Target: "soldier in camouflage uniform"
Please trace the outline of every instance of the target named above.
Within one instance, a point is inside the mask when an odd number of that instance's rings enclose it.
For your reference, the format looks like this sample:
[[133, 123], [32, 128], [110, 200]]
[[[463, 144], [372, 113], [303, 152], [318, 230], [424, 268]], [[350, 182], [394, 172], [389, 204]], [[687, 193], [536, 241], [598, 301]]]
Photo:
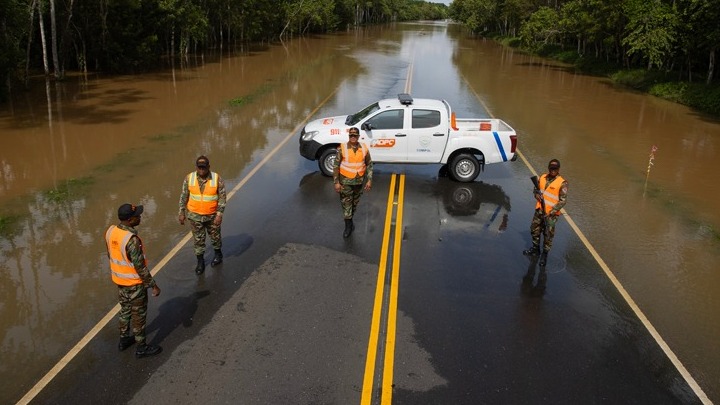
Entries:
[[123, 204], [118, 210], [119, 225], [110, 226], [106, 233], [106, 239], [112, 279], [118, 286], [118, 294], [120, 307], [119, 320], [120, 340], [118, 346], [120, 352], [130, 347], [133, 343], [137, 343], [135, 354], [137, 358], [155, 355], [163, 351], [160, 346], [146, 344], [145, 330], [148, 299], [147, 289], [152, 288], [153, 296], [158, 296], [161, 291], [148, 270], [142, 243], [135, 228], [141, 221], [142, 205], [136, 206], [129, 204]]
[[353, 127], [348, 131], [349, 141], [345, 144], [339, 146], [333, 169], [333, 178], [335, 191], [339, 193], [345, 222], [344, 238], [348, 238], [354, 229], [353, 217], [363, 191], [370, 191], [372, 183], [373, 163], [367, 145], [359, 142], [359, 128]]
[[[565, 206], [567, 197], [568, 185], [567, 181], [559, 174], [560, 162], [556, 159], [552, 159], [548, 165], [548, 173], [541, 175], [539, 179], [540, 189], [535, 189], [534, 194], [537, 201], [534, 215], [530, 225], [530, 229], [532, 240], [532, 247], [522, 252], [526, 255], [533, 256], [540, 255], [540, 266], [546, 266], [547, 256], [552, 246], [553, 240], [555, 233], [555, 226], [561, 210]], [[544, 229], [543, 246], [543, 251], [540, 250], [540, 236]], [[545, 213], [543, 211], [543, 206], [542, 202], [544, 202]]]
[[196, 274], [201, 275], [205, 270], [205, 263], [204, 259], [206, 234], [209, 235], [215, 254], [210, 266], [218, 265], [223, 262], [221, 231], [221, 225], [226, 204], [226, 192], [223, 179], [216, 173], [210, 171], [209, 159], [205, 156], [199, 156], [196, 160], [196, 171], [188, 174], [184, 180], [179, 202], [179, 224], [184, 225], [186, 218], [190, 221], [194, 242], [194, 252], [197, 258]]

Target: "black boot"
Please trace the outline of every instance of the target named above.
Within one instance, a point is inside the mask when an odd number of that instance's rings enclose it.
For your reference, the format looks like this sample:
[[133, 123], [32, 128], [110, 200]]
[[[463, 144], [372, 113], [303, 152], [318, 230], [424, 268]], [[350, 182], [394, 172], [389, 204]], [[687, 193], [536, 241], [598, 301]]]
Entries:
[[213, 252], [215, 252], [215, 255], [211, 263], [212, 268], [213, 267], [222, 263], [223, 261], [223, 255], [221, 250], [217, 249]]
[[540, 255], [540, 249], [538, 245], [533, 245], [532, 247], [523, 251], [523, 254], [527, 256], [536, 256]]
[[121, 336], [120, 340], [118, 345], [119, 351], [123, 351], [131, 346], [135, 343], [135, 337], [133, 336]]
[[548, 251], [543, 251], [540, 256], [539, 264], [542, 268], [543, 267], [546, 265], [547, 259]]
[[205, 269], [204, 255], [197, 255], [197, 265], [195, 269], [195, 273], [198, 275], [204, 273]]
[[136, 358], [140, 358], [144, 357], [151, 356], [158, 354], [162, 351], [161, 347], [156, 345], [152, 345], [142, 344], [137, 347], [135, 354]]
[[345, 229], [343, 233], [343, 238], [348, 238], [352, 233], [354, 229], [354, 225], [352, 219], [345, 219]]

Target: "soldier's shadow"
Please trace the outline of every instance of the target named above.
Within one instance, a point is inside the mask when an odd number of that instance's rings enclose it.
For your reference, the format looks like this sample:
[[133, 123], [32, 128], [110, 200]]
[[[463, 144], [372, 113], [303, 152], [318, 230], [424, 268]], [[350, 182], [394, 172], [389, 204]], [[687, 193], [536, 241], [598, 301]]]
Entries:
[[[225, 236], [224, 235], [222, 239], [223, 243], [223, 249], [224, 257], [240, 256], [251, 247], [254, 242], [254, 240], [252, 236], [248, 234], [242, 234], [237, 234]], [[212, 252], [210, 247], [210, 252]]]
[[159, 313], [150, 325], [146, 329], [146, 335], [158, 330], [152, 340], [152, 344], [157, 344], [163, 341], [173, 331], [181, 325], [187, 328], [192, 326], [192, 320], [198, 308], [198, 301], [211, 294], [209, 290], [195, 292], [187, 296], [176, 297], [169, 300], [160, 305], [158, 309]]
[[531, 297], [542, 297], [545, 293], [547, 285], [547, 274], [545, 266], [540, 266], [538, 275], [537, 282], [534, 282], [538, 261], [538, 257], [531, 257], [526, 274], [523, 277], [521, 285], [521, 292], [525, 295]]

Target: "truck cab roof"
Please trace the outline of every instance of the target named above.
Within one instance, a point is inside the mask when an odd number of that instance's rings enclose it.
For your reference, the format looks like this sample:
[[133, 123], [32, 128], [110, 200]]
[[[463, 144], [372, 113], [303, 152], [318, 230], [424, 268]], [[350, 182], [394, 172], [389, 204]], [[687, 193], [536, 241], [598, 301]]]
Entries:
[[414, 98], [410, 95], [406, 93], [400, 93], [397, 98], [391, 98], [378, 101], [378, 104], [381, 109], [394, 108], [401, 108], [405, 106], [412, 106], [415, 108], [443, 109], [447, 109], [447, 105], [444, 101], [436, 99]]

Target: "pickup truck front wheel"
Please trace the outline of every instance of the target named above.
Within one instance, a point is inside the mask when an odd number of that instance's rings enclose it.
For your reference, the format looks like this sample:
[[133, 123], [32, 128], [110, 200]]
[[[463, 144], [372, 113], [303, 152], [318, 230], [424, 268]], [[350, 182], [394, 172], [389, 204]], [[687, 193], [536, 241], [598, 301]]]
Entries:
[[480, 165], [477, 159], [472, 154], [460, 154], [453, 158], [449, 167], [452, 178], [460, 182], [472, 182], [479, 175], [480, 169]]
[[319, 168], [323, 175], [330, 177], [333, 175], [333, 168], [334, 164], [337, 154], [337, 149], [334, 147], [329, 147], [323, 151], [318, 161]]

